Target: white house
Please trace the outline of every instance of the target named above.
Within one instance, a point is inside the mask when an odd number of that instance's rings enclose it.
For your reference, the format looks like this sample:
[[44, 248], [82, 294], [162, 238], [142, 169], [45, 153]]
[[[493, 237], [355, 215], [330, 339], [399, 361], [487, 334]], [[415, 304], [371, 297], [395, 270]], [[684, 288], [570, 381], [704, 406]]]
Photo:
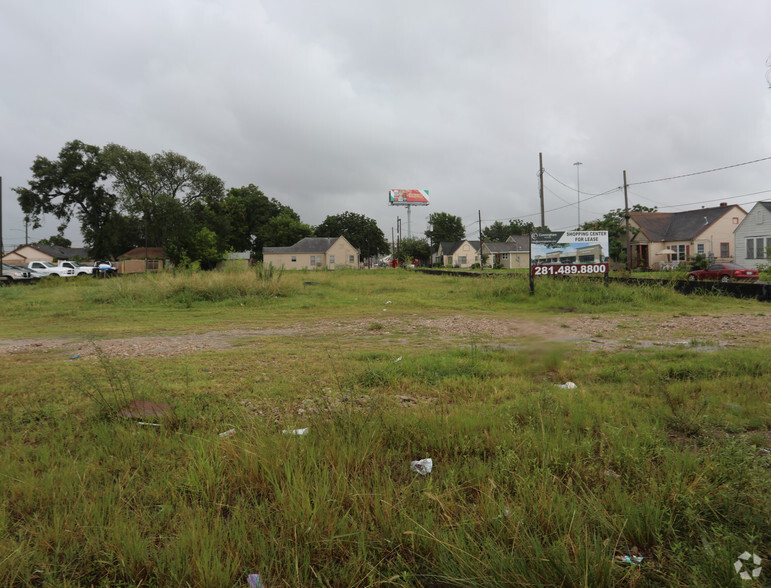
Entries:
[[771, 264], [768, 253], [771, 246], [771, 201], [757, 202], [735, 229], [734, 234], [736, 257], [736, 263], [751, 268], [757, 268], [761, 264]]

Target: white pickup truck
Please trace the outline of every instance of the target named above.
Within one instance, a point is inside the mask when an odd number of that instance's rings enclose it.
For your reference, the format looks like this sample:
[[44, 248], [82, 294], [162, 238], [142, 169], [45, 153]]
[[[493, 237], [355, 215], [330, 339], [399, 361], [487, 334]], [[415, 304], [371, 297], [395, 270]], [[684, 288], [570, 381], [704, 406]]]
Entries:
[[75, 270], [71, 268], [61, 267], [55, 265], [49, 262], [39, 261], [31, 261], [27, 264], [29, 268], [37, 271], [47, 276], [72, 277], [75, 275]]
[[76, 276], [85, 275], [93, 275], [94, 270], [95, 268], [91, 266], [87, 266], [74, 261], [58, 261], [58, 267], [72, 269]]

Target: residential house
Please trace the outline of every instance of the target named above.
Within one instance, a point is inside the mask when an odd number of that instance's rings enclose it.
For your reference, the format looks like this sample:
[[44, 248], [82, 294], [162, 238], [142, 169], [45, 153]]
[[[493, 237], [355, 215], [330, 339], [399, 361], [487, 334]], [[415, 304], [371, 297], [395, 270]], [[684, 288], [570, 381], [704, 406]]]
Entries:
[[649, 269], [671, 268], [689, 260], [698, 253], [712, 260], [726, 262], [734, 260], [736, 253], [734, 243], [734, 231], [747, 214], [740, 206], [721, 203], [720, 206], [680, 212], [630, 212], [630, 226], [638, 231], [631, 239], [632, 260], [633, 266]]
[[771, 201], [757, 202], [747, 215], [739, 224], [734, 232], [736, 256], [736, 262], [746, 267], [755, 268], [762, 264], [771, 264], [771, 259], [768, 254], [771, 247]]
[[288, 247], [263, 247], [263, 263], [287, 269], [317, 269], [324, 268], [331, 269], [351, 267], [358, 268], [360, 255], [358, 250], [349, 243], [345, 237], [341, 236], [336, 238], [328, 237], [307, 237]]
[[452, 242], [441, 242], [438, 247], [433, 261], [446, 267], [469, 268], [476, 263], [480, 263], [480, 241], [463, 240]]
[[60, 260], [66, 260], [77, 258], [85, 260], [90, 258], [88, 251], [84, 248], [76, 248], [47, 245], [33, 243], [21, 246], [9, 252], [2, 257], [3, 262], [9, 264], [26, 266], [30, 261], [37, 261], [54, 262]]
[[163, 269], [166, 258], [165, 250], [161, 247], [138, 247], [118, 256], [118, 262], [116, 266], [119, 273], [123, 274], [148, 272], [157, 272]]
[[483, 242], [482, 249], [483, 254], [488, 256], [486, 265], [493, 267], [500, 267], [504, 269], [520, 269], [529, 267], [529, 236], [525, 235], [512, 235], [504, 242]]

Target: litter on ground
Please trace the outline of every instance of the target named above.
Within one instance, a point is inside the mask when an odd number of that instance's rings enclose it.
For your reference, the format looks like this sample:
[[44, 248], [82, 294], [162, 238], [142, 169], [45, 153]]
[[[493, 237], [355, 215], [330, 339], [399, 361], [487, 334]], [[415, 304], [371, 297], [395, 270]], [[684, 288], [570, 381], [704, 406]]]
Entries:
[[574, 382], [570, 381], [569, 381], [564, 384], [561, 384], [557, 386], [560, 388], [569, 389], [573, 389], [577, 388], [577, 386]]
[[233, 429], [230, 429], [221, 433], [219, 433], [219, 437], [228, 437], [233, 435], [236, 433], [236, 429], [232, 428]]
[[425, 459], [414, 461], [412, 461], [410, 467], [412, 471], [424, 476], [431, 473], [433, 466], [433, 462], [431, 458], [425, 458]]
[[282, 430], [283, 435], [284, 434], [299, 435], [306, 435], [309, 429], [310, 428], [300, 428], [302, 429], [286, 430]]

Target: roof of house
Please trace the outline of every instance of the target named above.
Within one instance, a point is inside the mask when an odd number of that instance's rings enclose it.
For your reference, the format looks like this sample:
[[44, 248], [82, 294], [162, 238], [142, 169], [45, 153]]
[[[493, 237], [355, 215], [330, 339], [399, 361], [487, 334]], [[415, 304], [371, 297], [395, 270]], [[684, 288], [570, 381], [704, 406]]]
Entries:
[[530, 249], [530, 235], [510, 235], [507, 239], [506, 243], [514, 243], [517, 251], [526, 251]]
[[713, 224], [731, 210], [742, 207], [732, 205], [670, 213], [654, 212], [630, 212], [630, 216], [640, 228], [645, 237], [651, 242], [662, 241], [660, 242], [691, 240], [705, 231], [707, 227]]
[[509, 253], [517, 251], [527, 251], [527, 247], [520, 249], [518, 244], [514, 242], [485, 242], [484, 245], [487, 250], [491, 253]]
[[[33, 243], [26, 246], [27, 247], [33, 248], [52, 257], [64, 260], [69, 259], [74, 257], [78, 257], [86, 259], [90, 258], [88, 251], [84, 248], [79, 248], [65, 247]], [[22, 246], [17, 249], [20, 249], [25, 246]]]
[[118, 256], [118, 259], [166, 259], [166, 255], [164, 249], [161, 247], [138, 247]]
[[263, 254], [298, 253], [326, 253], [337, 241], [344, 237], [307, 237], [290, 246], [286, 247], [263, 247]]

